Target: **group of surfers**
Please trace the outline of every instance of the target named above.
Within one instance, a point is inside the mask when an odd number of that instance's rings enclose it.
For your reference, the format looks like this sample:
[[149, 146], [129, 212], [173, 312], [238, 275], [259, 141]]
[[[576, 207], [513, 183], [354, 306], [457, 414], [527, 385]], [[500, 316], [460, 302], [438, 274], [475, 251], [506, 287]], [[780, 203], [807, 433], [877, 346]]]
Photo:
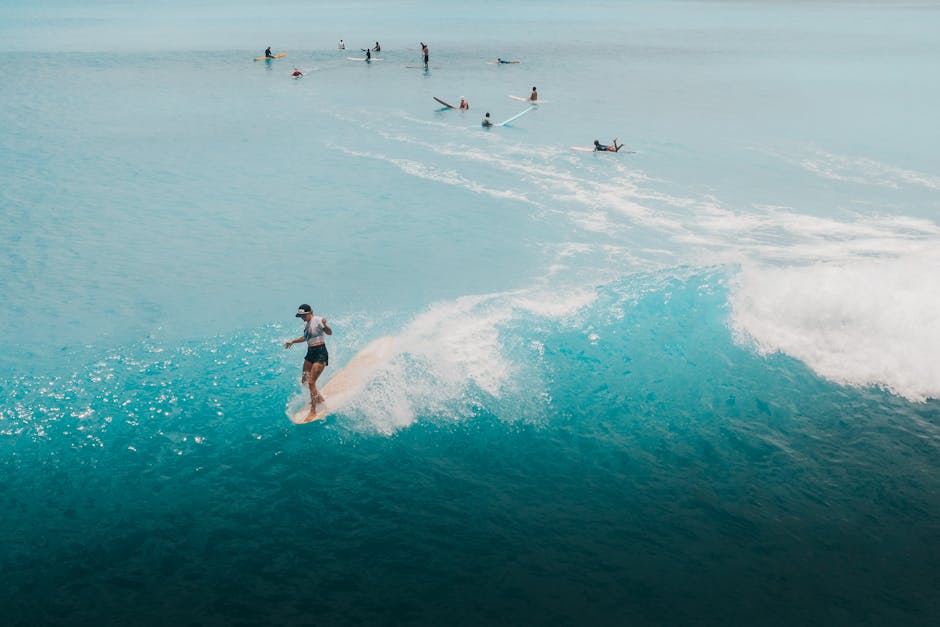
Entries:
[[[530, 102], [537, 103], [539, 99], [536, 86], [532, 86], [532, 91], [528, 99]], [[490, 127], [494, 125], [490, 118], [490, 113], [486, 112], [481, 124], [484, 127]], [[465, 107], [468, 109], [470, 107]]]

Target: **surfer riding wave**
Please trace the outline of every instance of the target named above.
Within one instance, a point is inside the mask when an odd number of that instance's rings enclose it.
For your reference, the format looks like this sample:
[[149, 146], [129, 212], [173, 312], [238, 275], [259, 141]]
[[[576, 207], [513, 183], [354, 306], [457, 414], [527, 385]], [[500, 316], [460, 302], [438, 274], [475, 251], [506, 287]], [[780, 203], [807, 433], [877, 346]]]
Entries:
[[295, 316], [304, 320], [305, 324], [302, 336], [285, 342], [284, 346], [286, 350], [294, 344], [306, 341], [308, 347], [303, 366], [301, 382], [309, 387], [311, 401], [310, 406], [310, 414], [316, 414], [316, 404], [325, 402], [323, 396], [319, 394], [316, 384], [317, 380], [329, 362], [329, 357], [325, 342], [325, 335], [333, 335], [325, 317], [314, 316], [311, 306], [307, 304], [301, 304]]

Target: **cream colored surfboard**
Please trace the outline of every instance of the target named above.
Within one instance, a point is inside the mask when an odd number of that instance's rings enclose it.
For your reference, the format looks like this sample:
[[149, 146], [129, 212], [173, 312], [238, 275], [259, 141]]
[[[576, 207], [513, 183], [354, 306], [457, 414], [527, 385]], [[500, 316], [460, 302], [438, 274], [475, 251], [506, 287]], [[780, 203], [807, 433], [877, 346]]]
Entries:
[[317, 405], [315, 413], [311, 413], [309, 403], [305, 404], [301, 409], [291, 415], [291, 421], [295, 424], [302, 424], [321, 420], [345, 407], [364, 389], [380, 366], [394, 356], [394, 336], [384, 336], [369, 343], [361, 350], [320, 389], [320, 393], [327, 401]]

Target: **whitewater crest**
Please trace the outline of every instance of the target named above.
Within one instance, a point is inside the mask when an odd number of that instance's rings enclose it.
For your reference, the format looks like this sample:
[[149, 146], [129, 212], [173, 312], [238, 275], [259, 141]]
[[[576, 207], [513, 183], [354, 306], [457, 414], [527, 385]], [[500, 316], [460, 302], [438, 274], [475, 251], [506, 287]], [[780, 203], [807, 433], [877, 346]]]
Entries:
[[940, 399], [940, 250], [924, 245], [904, 255], [784, 267], [746, 266], [733, 283], [730, 298], [733, 329], [739, 341], [752, 343], [761, 354], [784, 353], [805, 363], [820, 376], [844, 385], [881, 387], [912, 401], [923, 402], [929, 399]]
[[[570, 290], [563, 297], [540, 286], [523, 290], [462, 297], [433, 305], [417, 316], [395, 336], [396, 355], [377, 370], [363, 392], [348, 408], [355, 428], [389, 434], [409, 426], [422, 416], [434, 416], [452, 420], [466, 419], [484, 406], [494, 410], [503, 403], [514, 403], [514, 411], [498, 412], [502, 415], [525, 416], [526, 420], [538, 421], [548, 410], [537, 394], [515, 394], [519, 389], [536, 390], [544, 387], [536, 372], [526, 366], [518, 353], [519, 347], [506, 347], [500, 328], [523, 319], [536, 319], [564, 321], [594, 302], [596, 295], [592, 289]], [[529, 345], [521, 348], [536, 357], [540, 354], [538, 345]]]

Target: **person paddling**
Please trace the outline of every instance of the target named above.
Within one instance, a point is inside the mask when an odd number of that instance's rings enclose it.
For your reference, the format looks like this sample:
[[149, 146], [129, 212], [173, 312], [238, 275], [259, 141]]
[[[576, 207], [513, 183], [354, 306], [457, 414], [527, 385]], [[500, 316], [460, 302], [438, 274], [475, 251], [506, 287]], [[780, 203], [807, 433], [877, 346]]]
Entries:
[[302, 385], [306, 384], [309, 388], [310, 394], [310, 414], [315, 416], [317, 404], [325, 402], [324, 398], [320, 395], [316, 385], [317, 380], [327, 365], [329, 357], [325, 342], [325, 335], [332, 335], [332, 330], [327, 323], [326, 318], [314, 316], [311, 306], [307, 304], [301, 304], [295, 316], [304, 320], [303, 336], [285, 342], [284, 347], [288, 350], [294, 343], [307, 342], [307, 352], [304, 360], [301, 381]]

